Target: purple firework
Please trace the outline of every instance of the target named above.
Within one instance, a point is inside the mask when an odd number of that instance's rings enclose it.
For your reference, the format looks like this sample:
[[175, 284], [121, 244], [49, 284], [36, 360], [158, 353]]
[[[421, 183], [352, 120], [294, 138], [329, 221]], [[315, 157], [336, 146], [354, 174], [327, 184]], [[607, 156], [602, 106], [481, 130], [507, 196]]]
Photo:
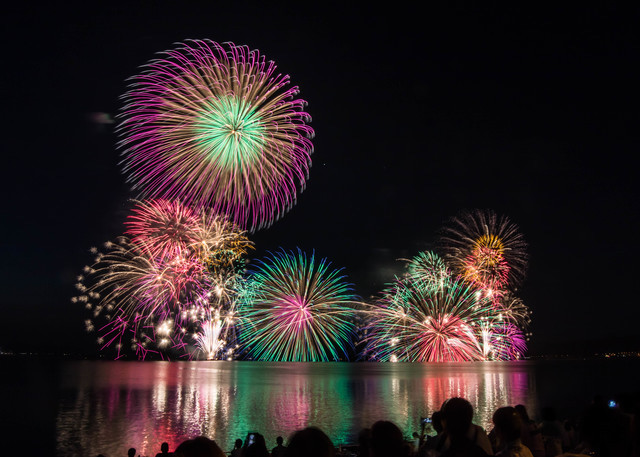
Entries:
[[269, 225], [295, 204], [298, 186], [304, 188], [311, 163], [313, 130], [308, 125], [311, 117], [303, 110], [307, 102], [294, 97], [299, 93], [297, 86], [289, 86], [289, 76], [277, 72], [275, 63], [268, 61], [258, 51], [228, 43], [221, 44], [208, 40], [188, 40], [165, 52], [145, 65], [141, 73], [131, 79], [118, 127], [124, 170], [133, 186], [144, 197], [178, 199], [195, 207], [210, 207], [216, 212], [227, 214], [231, 220], [251, 232]]

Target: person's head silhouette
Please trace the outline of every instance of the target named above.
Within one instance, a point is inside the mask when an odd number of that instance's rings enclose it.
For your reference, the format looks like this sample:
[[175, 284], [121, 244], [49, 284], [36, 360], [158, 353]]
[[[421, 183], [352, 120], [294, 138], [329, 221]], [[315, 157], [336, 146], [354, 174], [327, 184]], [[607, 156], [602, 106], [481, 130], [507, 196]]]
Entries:
[[452, 438], [457, 437], [461, 437], [465, 435], [471, 426], [473, 415], [473, 407], [466, 399], [458, 397], [453, 397], [446, 401], [441, 409], [442, 415], [442, 422], [444, 430], [450, 434]]

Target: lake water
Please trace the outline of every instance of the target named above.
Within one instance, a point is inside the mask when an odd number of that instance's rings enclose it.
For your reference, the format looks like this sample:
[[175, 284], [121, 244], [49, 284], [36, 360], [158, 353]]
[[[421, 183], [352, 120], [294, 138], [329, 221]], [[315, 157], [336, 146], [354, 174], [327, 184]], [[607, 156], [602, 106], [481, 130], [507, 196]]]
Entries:
[[109, 457], [125, 455], [128, 447], [136, 447], [141, 456], [154, 456], [164, 440], [173, 448], [186, 438], [203, 435], [213, 438], [228, 452], [236, 438], [245, 438], [248, 432], [257, 431], [265, 435], [269, 447], [274, 446], [276, 435], [288, 436], [294, 431], [311, 424], [320, 427], [338, 444], [355, 442], [358, 431], [381, 419], [393, 420], [408, 435], [419, 430], [419, 419], [439, 408], [443, 401], [452, 396], [465, 396], [475, 407], [474, 422], [491, 429], [491, 414], [500, 406], [525, 404], [534, 418], [543, 406], [554, 405], [563, 416], [576, 415], [596, 393], [607, 395], [635, 390], [640, 372], [640, 359], [588, 361], [538, 361], [430, 364], [205, 362], [127, 362], [83, 361], [2, 363], [16, 375], [2, 381], [2, 403], [8, 407], [3, 415], [2, 431], [13, 430], [16, 440], [40, 435], [41, 440], [29, 444], [42, 451], [52, 444], [58, 456], [95, 456], [100, 452]]

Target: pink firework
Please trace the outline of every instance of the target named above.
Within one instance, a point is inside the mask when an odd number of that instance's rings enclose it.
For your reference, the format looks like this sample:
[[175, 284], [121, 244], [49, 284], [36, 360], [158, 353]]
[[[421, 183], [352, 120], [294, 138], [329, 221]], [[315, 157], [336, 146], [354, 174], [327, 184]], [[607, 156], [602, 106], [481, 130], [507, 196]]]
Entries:
[[299, 88], [289, 86], [289, 76], [277, 72], [277, 66], [257, 51], [230, 43], [218, 43], [208, 40], [189, 40], [164, 53], [144, 66], [140, 74], [132, 78], [121, 115], [118, 130], [125, 174], [142, 197], [178, 199], [196, 207], [208, 207], [219, 213], [227, 214], [233, 222], [252, 231], [269, 225], [295, 204], [298, 188], [304, 189], [311, 162], [313, 130], [308, 126], [311, 117], [303, 111], [306, 101], [296, 98]]
[[126, 233], [135, 244], [142, 245], [151, 250], [155, 256], [161, 258], [177, 256], [187, 252], [190, 247], [201, 241], [198, 212], [190, 207], [182, 204], [178, 201], [156, 200], [137, 202], [127, 219], [125, 223], [127, 227]]
[[161, 200], [137, 201], [125, 224], [127, 226], [126, 235], [130, 236], [133, 243], [142, 246], [154, 256], [160, 258], [169, 258], [198, 253], [206, 263], [212, 257], [219, 257], [221, 252], [228, 253], [233, 253], [233, 259], [245, 254], [252, 248], [252, 244], [246, 237], [244, 232], [224, 217], [204, 208], [195, 209], [178, 201]]
[[[187, 348], [198, 341], [212, 315], [219, 316], [222, 323], [224, 335], [230, 335], [229, 344], [233, 344], [234, 308], [235, 289], [243, 267], [243, 257], [253, 245], [238, 228], [225, 219], [203, 209], [190, 209], [179, 202], [160, 201], [138, 202], [127, 222], [128, 233], [132, 238], [120, 237], [116, 243], [106, 243], [104, 252], [93, 251], [96, 256], [93, 265], [85, 267], [85, 274], [79, 277], [77, 286], [81, 294], [72, 301], [83, 303], [93, 316], [85, 322], [88, 331], [97, 329], [101, 348], [115, 347], [120, 358], [125, 340], [141, 359], [152, 353], [162, 354], [171, 353], [191, 356]], [[98, 320], [106, 320], [106, 324], [99, 326], [93, 323]]]

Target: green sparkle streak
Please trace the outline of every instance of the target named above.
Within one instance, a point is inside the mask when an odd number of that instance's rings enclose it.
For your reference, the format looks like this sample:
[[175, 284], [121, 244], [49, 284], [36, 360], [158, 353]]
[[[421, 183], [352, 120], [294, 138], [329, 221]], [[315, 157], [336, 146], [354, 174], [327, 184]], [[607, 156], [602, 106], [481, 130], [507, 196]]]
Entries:
[[238, 98], [229, 97], [207, 99], [207, 108], [196, 121], [194, 126], [200, 147], [209, 159], [223, 169], [241, 169], [258, 160], [266, 143], [265, 136], [266, 128], [256, 110], [252, 109], [250, 104]]

